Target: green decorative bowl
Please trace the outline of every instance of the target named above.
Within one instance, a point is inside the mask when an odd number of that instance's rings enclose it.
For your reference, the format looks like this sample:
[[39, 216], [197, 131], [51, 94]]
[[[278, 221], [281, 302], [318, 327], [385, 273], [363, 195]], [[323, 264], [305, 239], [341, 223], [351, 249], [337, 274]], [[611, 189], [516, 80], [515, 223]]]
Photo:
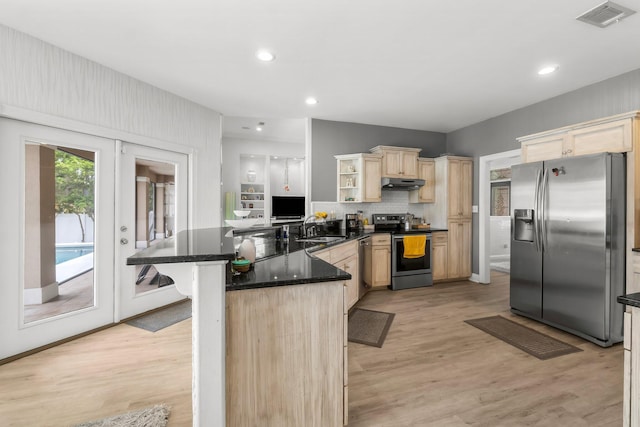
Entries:
[[232, 260], [232, 265], [234, 270], [237, 271], [241, 272], [245, 272], [249, 271], [251, 264], [250, 260], [244, 259], [238, 259], [236, 260]]

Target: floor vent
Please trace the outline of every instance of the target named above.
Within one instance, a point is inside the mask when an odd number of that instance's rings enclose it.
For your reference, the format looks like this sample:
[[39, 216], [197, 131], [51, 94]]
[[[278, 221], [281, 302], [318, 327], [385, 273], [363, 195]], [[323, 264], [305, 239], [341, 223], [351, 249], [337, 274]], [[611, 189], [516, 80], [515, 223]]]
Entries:
[[637, 12], [622, 6], [610, 1], [606, 1], [582, 14], [576, 18], [577, 20], [603, 28], [615, 23]]

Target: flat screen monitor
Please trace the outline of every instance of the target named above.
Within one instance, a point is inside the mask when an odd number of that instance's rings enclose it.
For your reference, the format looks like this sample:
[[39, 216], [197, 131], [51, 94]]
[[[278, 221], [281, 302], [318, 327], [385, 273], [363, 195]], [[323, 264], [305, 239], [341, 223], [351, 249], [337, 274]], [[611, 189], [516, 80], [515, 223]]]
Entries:
[[272, 196], [271, 215], [277, 219], [293, 219], [304, 218], [305, 214], [305, 196]]

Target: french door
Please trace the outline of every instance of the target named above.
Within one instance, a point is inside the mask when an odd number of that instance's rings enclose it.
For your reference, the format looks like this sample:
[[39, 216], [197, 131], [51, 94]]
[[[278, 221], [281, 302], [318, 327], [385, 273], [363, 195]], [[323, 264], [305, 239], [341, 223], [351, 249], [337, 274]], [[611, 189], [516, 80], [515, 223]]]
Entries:
[[187, 228], [188, 154], [164, 150], [118, 141], [117, 169], [118, 183], [116, 209], [117, 222], [116, 227], [116, 272], [118, 279], [116, 290], [116, 320], [121, 320], [185, 298], [177, 290], [172, 278], [159, 273], [153, 265], [137, 266], [126, 266], [126, 258], [145, 248], [155, 245]]
[[3, 187], [0, 214], [0, 257], [2, 268], [2, 280], [0, 284], [0, 359], [17, 354], [112, 323], [114, 319], [114, 193], [115, 141], [107, 139], [0, 117], [0, 181]]

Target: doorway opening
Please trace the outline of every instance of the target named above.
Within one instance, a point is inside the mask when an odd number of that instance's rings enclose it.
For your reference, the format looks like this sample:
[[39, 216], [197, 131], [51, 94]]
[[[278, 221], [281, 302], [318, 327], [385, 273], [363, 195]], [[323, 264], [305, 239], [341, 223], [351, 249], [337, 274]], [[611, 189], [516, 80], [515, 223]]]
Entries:
[[479, 204], [480, 208], [479, 215], [479, 283], [490, 283], [490, 270], [509, 272], [510, 266], [510, 228], [511, 224], [510, 213], [510, 169], [512, 165], [521, 163], [521, 149], [479, 157]]

